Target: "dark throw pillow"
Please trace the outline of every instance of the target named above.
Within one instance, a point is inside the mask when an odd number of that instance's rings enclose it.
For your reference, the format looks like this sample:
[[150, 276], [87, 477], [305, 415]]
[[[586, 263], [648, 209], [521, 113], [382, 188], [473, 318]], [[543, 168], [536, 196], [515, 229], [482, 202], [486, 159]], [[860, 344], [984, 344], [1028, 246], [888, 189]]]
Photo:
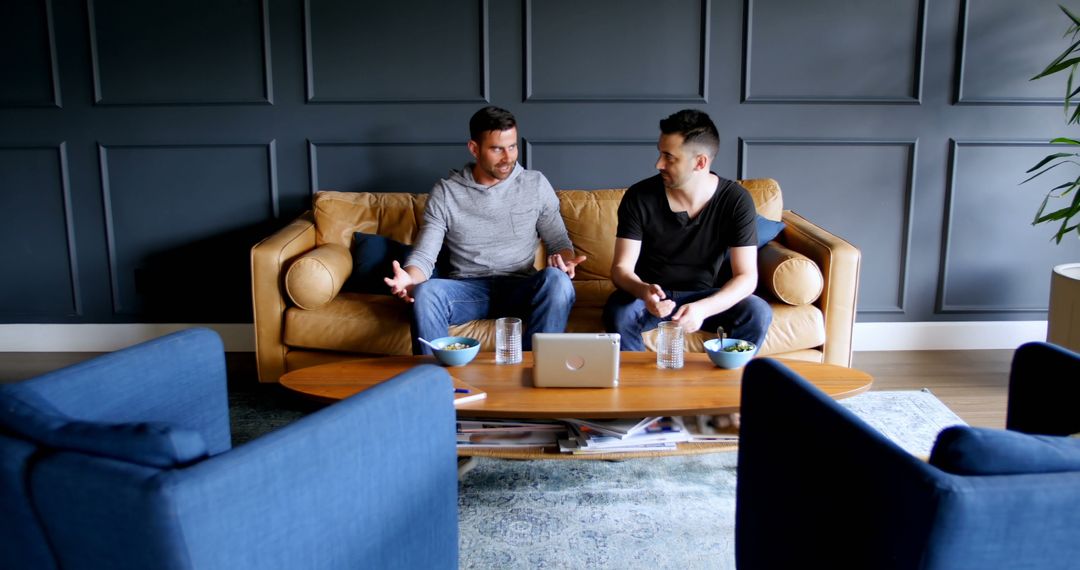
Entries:
[[758, 241], [758, 248], [764, 247], [769, 242], [773, 240], [785, 229], [786, 225], [784, 222], [771, 220], [758, 214], [756, 217], [756, 229]]
[[[756, 223], [757, 245], [758, 249], [763, 247], [778, 236], [785, 229], [786, 225], [783, 221], [774, 221], [757, 214], [756, 217]], [[732, 275], [730, 264], [730, 258], [726, 256], [719, 270], [715, 286], [720, 287], [730, 279]]]
[[382, 236], [355, 231], [352, 249], [353, 266], [352, 273], [342, 288], [347, 291], [374, 294], [391, 294], [383, 279], [393, 275], [392, 260], [404, 265], [406, 257], [413, 251], [410, 246]]
[[1033, 473], [1048, 473], [1080, 470], [1080, 439], [1057, 436], [1031, 435], [1007, 430], [954, 426], [944, 430], [938, 435], [929, 460], [930, 464], [947, 472], [960, 475], [1003, 475]]

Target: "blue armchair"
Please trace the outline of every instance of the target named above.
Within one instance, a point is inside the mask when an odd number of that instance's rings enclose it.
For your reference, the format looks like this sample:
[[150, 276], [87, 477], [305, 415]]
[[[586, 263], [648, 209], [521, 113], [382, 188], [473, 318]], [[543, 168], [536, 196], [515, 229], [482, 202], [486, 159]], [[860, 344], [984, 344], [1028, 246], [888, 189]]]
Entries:
[[[747, 365], [743, 378], [736, 514], [736, 558], [739, 569], [810, 567], [896, 569], [1036, 569], [1076, 568], [1080, 555], [1080, 440], [1027, 435], [1014, 431], [956, 427], [941, 432], [929, 462], [910, 455], [779, 362], [761, 358]], [[1020, 419], [1039, 415], [1019, 394], [1046, 394], [1045, 402], [1052, 401], [1055, 388], [1080, 380], [1080, 356], [1040, 342], [1018, 348], [1011, 375], [1010, 428]], [[1076, 426], [1074, 397], [1067, 403]], [[1044, 408], [1056, 413], [1067, 408], [1057, 404]], [[1043, 389], [1029, 391], [1025, 386], [1041, 385]], [[1076, 394], [1075, 386], [1063, 391]]]
[[303, 568], [457, 568], [457, 483], [452, 385], [446, 370], [424, 365], [231, 450], [224, 355], [220, 339], [212, 331], [193, 328], [19, 383], [0, 386], [0, 556], [3, 567], [44, 569]]

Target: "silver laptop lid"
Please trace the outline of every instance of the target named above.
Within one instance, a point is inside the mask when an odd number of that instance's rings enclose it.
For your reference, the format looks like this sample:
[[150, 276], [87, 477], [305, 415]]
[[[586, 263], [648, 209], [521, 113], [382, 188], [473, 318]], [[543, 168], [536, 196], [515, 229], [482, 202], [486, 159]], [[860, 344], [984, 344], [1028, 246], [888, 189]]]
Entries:
[[616, 333], [535, 333], [533, 337], [534, 374], [534, 387], [615, 387], [618, 383], [620, 335]]

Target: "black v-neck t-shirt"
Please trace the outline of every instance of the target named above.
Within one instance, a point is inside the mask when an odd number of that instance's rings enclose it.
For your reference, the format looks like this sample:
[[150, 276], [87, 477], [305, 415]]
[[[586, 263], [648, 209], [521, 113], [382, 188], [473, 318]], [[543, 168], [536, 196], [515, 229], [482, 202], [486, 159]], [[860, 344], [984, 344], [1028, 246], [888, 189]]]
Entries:
[[691, 220], [686, 211], [672, 212], [660, 175], [656, 175], [631, 186], [624, 195], [618, 210], [617, 237], [641, 241], [641, 252], [635, 267], [636, 274], [645, 282], [659, 284], [666, 290], [697, 291], [713, 288], [729, 247], [756, 246], [756, 211], [753, 200], [747, 190], [737, 183], [720, 177], [715, 193], [697, 216]]

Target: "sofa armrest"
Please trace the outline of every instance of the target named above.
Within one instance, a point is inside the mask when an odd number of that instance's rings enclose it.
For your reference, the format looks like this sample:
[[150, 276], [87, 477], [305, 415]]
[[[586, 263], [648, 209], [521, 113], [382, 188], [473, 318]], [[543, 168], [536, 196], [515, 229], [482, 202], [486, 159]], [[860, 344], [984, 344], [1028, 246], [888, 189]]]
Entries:
[[847, 367], [851, 365], [853, 328], [855, 323], [861, 252], [851, 244], [811, 222], [793, 211], [785, 210], [782, 218], [786, 225], [779, 240], [788, 248], [806, 256], [815, 262], [821, 270], [824, 282], [821, 295], [814, 304], [823, 312], [825, 324], [824, 362]]
[[284, 285], [285, 270], [294, 259], [315, 248], [315, 228], [313, 214], [309, 211], [251, 248], [251, 263], [253, 308], [257, 365], [260, 382], [276, 382], [285, 371], [285, 357], [287, 349], [283, 342], [283, 330], [284, 314], [289, 304]]

